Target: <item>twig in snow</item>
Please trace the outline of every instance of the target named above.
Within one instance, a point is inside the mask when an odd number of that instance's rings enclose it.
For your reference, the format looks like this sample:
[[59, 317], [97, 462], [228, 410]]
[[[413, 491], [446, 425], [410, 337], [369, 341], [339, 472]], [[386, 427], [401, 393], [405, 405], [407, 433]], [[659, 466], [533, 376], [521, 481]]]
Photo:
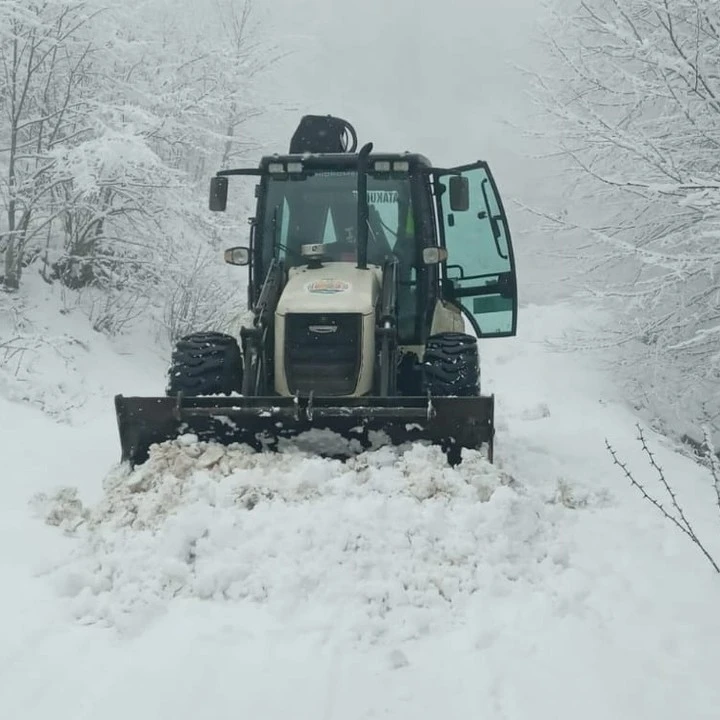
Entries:
[[[636, 479], [626, 464], [619, 459], [616, 452], [606, 438], [606, 446], [613, 459], [614, 464], [620, 468], [631, 484], [635, 488], [641, 493], [642, 497], [655, 507], [662, 515], [674, 525], [694, 543], [712, 566], [715, 571], [720, 575], [720, 567], [695, 532], [682, 507], [677, 500], [677, 495], [668, 481], [663, 470], [657, 462], [654, 455], [647, 444], [642, 428], [638, 425], [639, 441], [641, 442], [643, 451], [648, 458], [651, 466], [655, 471], [660, 483], [667, 493], [671, 500], [672, 512], [667, 509], [659, 500], [648, 493], [643, 484]], [[720, 460], [713, 470], [713, 478], [720, 508]]]

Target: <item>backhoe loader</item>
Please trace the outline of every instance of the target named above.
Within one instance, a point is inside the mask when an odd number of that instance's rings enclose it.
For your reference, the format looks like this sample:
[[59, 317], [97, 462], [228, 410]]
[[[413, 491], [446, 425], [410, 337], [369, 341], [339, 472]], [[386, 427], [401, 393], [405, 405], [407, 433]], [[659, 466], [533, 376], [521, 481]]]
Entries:
[[349, 123], [333, 116], [304, 116], [290, 143], [289, 153], [265, 156], [256, 168], [222, 169], [211, 179], [209, 209], [218, 213], [227, 209], [229, 178], [250, 178], [255, 184], [256, 210], [249, 224], [249, 242], [225, 250], [226, 263], [248, 267], [248, 304], [253, 320], [237, 337], [221, 332], [199, 332], [183, 337], [173, 349], [165, 397], [115, 397], [123, 460], [135, 465], [146, 460], [150, 446], [187, 433], [226, 444], [241, 442], [263, 450], [311, 429], [332, 430], [366, 448], [379, 437], [398, 444], [422, 439], [442, 446], [451, 464], [461, 462], [461, 448], [483, 449], [493, 461], [494, 396], [481, 394], [478, 340], [516, 335], [517, 291], [515, 264], [507, 216], [489, 166], [483, 160], [454, 168], [437, 168], [421, 153], [375, 153], [371, 142], [358, 150], [357, 135]]

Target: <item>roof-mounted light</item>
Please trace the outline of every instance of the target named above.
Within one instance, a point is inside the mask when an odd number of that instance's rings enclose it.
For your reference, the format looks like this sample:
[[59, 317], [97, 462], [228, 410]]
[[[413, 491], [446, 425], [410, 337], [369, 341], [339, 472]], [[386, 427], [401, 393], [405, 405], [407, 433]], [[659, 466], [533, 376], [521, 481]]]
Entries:
[[395, 161], [392, 166], [394, 172], [409, 172], [410, 166], [409, 161]]
[[287, 162], [287, 172], [294, 174], [301, 174], [303, 171], [303, 164], [300, 162]]
[[282, 163], [268, 163], [268, 171], [273, 174], [283, 174], [286, 172], [285, 165]]
[[391, 172], [391, 165], [390, 161], [376, 161], [374, 164], [374, 170], [377, 172]]

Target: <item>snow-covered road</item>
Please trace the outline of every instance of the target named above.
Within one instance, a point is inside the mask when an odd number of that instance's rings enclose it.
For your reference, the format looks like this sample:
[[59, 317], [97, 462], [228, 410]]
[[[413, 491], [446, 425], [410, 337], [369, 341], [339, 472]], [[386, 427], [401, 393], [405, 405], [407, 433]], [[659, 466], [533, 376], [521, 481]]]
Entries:
[[[606, 436], [650, 489], [655, 481], [635, 439], [635, 419], [588, 355], [557, 352], [545, 343], [596, 320], [569, 304], [522, 309], [520, 338], [482, 344], [485, 390], [498, 394], [498, 462], [494, 468], [472, 452], [458, 469], [449, 469], [433, 448], [377, 449], [343, 464], [296, 450], [269, 456], [176, 444], [164, 447], [148, 465], [129, 475], [112, 467], [118, 452], [111, 401], [95, 395], [73, 425], [60, 425], [32, 407], [0, 399], [3, 498], [0, 508], [0, 705], [3, 717], [26, 720], [246, 718], [316, 720], [476, 718], [506, 720], [715, 719], [719, 715], [720, 581], [697, 551], [630, 488], [605, 450]], [[647, 436], [701, 534], [720, 555], [720, 520], [708, 474], [650, 432]], [[152, 391], [145, 362], [104, 352], [99, 365], [117, 364], [118, 392]], [[51, 497], [59, 486], [78, 488], [77, 503], [66, 493], [58, 504]], [[88, 370], [86, 391], [92, 395], [94, 375]], [[51, 513], [61, 527], [42, 522]]]

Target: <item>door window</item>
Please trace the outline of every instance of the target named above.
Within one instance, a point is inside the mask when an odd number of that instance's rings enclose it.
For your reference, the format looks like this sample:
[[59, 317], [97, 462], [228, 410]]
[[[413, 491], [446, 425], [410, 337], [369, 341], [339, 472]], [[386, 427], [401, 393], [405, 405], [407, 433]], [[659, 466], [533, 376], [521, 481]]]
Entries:
[[[503, 336], [514, 335], [516, 330], [517, 298], [515, 268], [507, 219], [488, 166], [484, 162], [463, 168], [459, 168], [438, 176], [438, 180], [446, 189], [439, 194], [439, 209], [441, 229], [448, 255], [445, 283], [445, 295], [460, 304], [476, 331], [482, 336]], [[469, 205], [465, 210], [452, 210], [449, 189], [449, 177], [458, 175], [467, 181]]]

